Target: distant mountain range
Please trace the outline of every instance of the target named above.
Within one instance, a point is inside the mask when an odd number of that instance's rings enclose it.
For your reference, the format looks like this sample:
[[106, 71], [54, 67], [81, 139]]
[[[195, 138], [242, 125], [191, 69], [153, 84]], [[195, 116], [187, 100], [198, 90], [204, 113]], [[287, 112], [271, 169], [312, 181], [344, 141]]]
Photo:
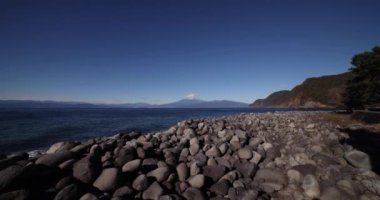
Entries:
[[221, 100], [207, 101], [196, 99], [184, 99], [171, 103], [156, 105], [157, 104], [139, 103], [135, 103], [113, 104], [100, 104], [81, 102], [69, 102], [47, 101], [20, 100], [0, 100], [0, 108], [239, 108], [248, 107], [249, 105], [245, 103], [225, 100]]
[[286, 90], [275, 92], [270, 95], [264, 99], [259, 99], [250, 105], [251, 107], [282, 108], [335, 108], [343, 106], [343, 94], [345, 90], [347, 80], [348, 80], [351, 75], [350, 73], [344, 73], [342, 74], [325, 76], [310, 78], [306, 79], [303, 83], [295, 87], [291, 90]]

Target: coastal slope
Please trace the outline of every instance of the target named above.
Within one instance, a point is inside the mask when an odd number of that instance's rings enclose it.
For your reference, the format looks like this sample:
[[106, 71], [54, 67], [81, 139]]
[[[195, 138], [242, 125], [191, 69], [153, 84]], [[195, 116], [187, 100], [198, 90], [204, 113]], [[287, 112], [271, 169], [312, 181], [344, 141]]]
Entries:
[[346, 83], [349, 77], [350, 77], [350, 73], [343, 73], [343, 74], [323, 76], [319, 77], [310, 78], [306, 79], [303, 83], [295, 87], [291, 91], [286, 90], [280, 91], [273, 93], [264, 99], [258, 99], [253, 103], [249, 105], [252, 107], [262, 107], [289, 108], [335, 108], [340, 107], [343, 105], [342, 101]]

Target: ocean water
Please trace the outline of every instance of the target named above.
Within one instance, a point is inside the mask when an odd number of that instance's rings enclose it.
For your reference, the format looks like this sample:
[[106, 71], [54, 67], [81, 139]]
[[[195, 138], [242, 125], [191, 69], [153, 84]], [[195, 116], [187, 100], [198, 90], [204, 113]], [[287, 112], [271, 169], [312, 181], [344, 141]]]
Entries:
[[0, 109], [0, 152], [5, 153], [43, 149], [56, 142], [63, 141], [70, 141], [83, 140], [100, 136], [110, 136], [120, 132], [129, 132], [133, 131], [146, 132], [150, 132], [164, 130], [182, 120], [226, 116], [242, 113], [263, 112], [275, 111], [280, 109], [264, 109], [242, 108], [220, 109], [169, 109], [165, 108], [161, 109], [119, 109], [115, 108], [95, 109], [70, 109], [66, 108], [58, 109], [52, 109]]

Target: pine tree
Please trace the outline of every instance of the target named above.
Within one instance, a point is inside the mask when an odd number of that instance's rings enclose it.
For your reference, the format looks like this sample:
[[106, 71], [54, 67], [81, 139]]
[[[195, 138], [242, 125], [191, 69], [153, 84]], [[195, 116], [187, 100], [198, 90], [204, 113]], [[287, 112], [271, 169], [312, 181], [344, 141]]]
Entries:
[[367, 107], [376, 106], [380, 106], [380, 47], [374, 47], [371, 52], [366, 52], [355, 55], [352, 59], [351, 63], [353, 66], [350, 70], [352, 73], [352, 77], [348, 80], [347, 85], [345, 97], [345, 103], [346, 107], [350, 110], [355, 109], [362, 109]]

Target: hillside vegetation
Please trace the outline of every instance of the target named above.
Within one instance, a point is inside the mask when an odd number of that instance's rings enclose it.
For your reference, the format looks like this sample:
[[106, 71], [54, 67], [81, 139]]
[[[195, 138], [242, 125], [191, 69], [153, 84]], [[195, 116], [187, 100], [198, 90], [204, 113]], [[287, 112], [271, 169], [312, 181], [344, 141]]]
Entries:
[[252, 103], [250, 107], [273, 107], [296, 108], [334, 108], [343, 106], [343, 94], [346, 88], [346, 83], [352, 73], [344, 73], [342, 74], [325, 76], [313, 78], [308, 78], [301, 84], [295, 87], [291, 91], [284, 90], [273, 93], [264, 99], [259, 99]]

